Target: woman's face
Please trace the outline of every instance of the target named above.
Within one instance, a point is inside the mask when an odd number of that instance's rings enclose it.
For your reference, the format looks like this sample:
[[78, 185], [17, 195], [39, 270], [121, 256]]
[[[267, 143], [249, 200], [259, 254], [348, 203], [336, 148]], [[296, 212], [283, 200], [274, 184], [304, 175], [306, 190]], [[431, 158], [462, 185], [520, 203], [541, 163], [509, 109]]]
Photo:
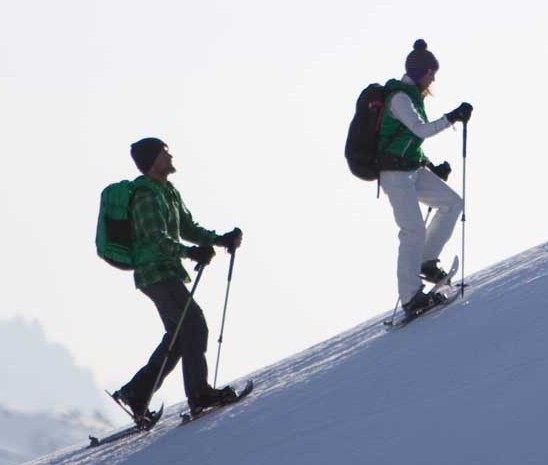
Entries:
[[436, 77], [437, 70], [433, 70], [429, 69], [427, 73], [418, 81], [418, 85], [421, 91], [426, 91], [429, 87], [435, 80], [435, 75]]

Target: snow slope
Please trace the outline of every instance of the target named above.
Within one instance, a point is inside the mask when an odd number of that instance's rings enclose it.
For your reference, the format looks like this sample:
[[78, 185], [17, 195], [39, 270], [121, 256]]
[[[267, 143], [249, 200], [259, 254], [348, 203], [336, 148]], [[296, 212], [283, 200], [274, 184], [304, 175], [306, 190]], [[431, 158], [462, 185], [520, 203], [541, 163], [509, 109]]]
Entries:
[[[29, 463], [44, 465], [124, 464], [133, 465], [198, 464], [202, 465], [357, 464], [482, 464], [513, 465], [548, 463], [548, 445], [545, 441], [548, 409], [548, 344], [546, 334], [548, 323], [548, 244], [543, 244], [469, 277], [465, 296], [449, 307], [418, 320], [401, 330], [387, 332], [382, 324], [383, 315], [287, 359], [250, 375], [256, 382], [255, 392], [241, 403], [221, 410], [186, 426], [179, 426], [178, 413], [185, 405], [175, 405], [167, 409], [164, 418], [152, 432], [97, 449], [86, 449], [87, 440], [62, 451]], [[323, 309], [337, 313], [345, 309]]]

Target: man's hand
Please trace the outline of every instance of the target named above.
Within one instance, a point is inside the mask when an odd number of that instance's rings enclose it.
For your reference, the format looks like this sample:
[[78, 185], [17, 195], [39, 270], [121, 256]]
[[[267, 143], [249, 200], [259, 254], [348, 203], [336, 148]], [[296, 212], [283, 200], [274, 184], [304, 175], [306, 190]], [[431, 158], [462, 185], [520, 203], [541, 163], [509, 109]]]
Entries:
[[214, 248], [211, 246], [192, 246], [187, 251], [187, 257], [194, 261], [203, 266], [208, 265], [215, 254]]
[[215, 243], [216, 245], [224, 247], [232, 254], [236, 248], [240, 247], [242, 240], [243, 234], [241, 230], [236, 227], [231, 231], [220, 236]]

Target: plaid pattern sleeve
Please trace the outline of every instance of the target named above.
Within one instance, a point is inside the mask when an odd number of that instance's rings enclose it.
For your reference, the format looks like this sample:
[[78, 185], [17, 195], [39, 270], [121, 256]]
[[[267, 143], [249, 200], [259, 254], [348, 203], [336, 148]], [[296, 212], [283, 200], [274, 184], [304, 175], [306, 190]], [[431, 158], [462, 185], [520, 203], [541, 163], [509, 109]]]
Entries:
[[194, 221], [190, 212], [186, 208], [183, 203], [181, 203], [180, 218], [180, 234], [183, 239], [198, 245], [214, 245], [219, 236], [217, 235], [215, 231], [207, 230]]
[[173, 197], [177, 205], [179, 218], [179, 233], [181, 238], [189, 242], [199, 245], [214, 245], [216, 240], [219, 238], [215, 231], [206, 229], [194, 221], [191, 213], [183, 202], [179, 192], [171, 185]]

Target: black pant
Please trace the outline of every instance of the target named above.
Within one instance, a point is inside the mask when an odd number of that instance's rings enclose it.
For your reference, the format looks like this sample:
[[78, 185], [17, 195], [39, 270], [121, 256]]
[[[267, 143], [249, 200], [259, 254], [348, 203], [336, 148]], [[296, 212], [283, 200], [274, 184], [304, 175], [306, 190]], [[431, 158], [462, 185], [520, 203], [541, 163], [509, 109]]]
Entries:
[[[172, 339], [179, 320], [189, 298], [191, 294], [180, 279], [173, 278], [150, 285], [142, 290], [155, 304], [161, 318], [166, 331], [161, 342], [152, 354], [147, 364], [137, 372], [130, 382], [123, 389], [129, 390], [138, 398], [144, 401], [148, 400]], [[193, 298], [189, 305], [176, 341], [169, 356], [157, 388], [161, 386], [164, 379], [173, 369], [181, 358], [185, 392], [188, 398], [192, 398], [207, 389], [208, 368], [205, 353], [207, 349], [208, 329], [202, 310]]]

